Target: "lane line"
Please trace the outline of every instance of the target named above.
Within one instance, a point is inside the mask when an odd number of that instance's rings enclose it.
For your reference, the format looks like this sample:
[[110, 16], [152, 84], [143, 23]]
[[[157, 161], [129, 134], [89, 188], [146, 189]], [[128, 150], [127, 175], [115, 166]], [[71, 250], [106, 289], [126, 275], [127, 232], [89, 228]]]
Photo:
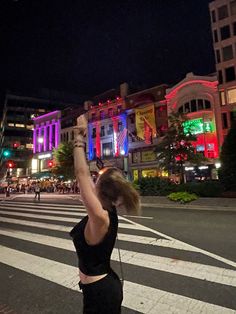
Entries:
[[[184, 314], [190, 313], [199, 314], [199, 310], [200, 308], [202, 313], [232, 314], [236, 312], [231, 309], [205, 302], [190, 298], [142, 285], [127, 281], [125, 281], [124, 288], [124, 299], [122, 305], [133, 310], [143, 313], [155, 314], [159, 312], [162, 313], [164, 308], [169, 310], [169, 313], [178, 311], [180, 313]], [[78, 268], [44, 258], [25, 253], [2, 246], [0, 246], [1, 251], [0, 262], [7, 265], [44, 279], [70, 289], [80, 292], [78, 288]]]
[[[148, 227], [146, 227], [146, 231], [150, 231], [150, 232], [155, 234], [159, 236], [160, 237], [165, 238], [172, 241], [178, 242], [178, 243], [183, 245], [187, 245], [193, 249], [193, 250], [195, 249], [199, 252], [205, 255], [214, 259], [222, 262], [228, 265], [232, 266], [236, 268], [236, 262], [230, 260], [208, 251], [195, 246], [189, 244], [185, 242], [172, 237], [161, 232], [160, 232]], [[141, 224], [134, 222], [124, 217], [124, 219], [128, 222], [132, 223], [137, 226], [142, 226]]]
[[146, 216], [138, 216], [126, 215], [122, 215], [122, 216], [130, 218], [146, 219], [154, 219], [154, 217]]
[[[125, 263], [150, 269], [166, 272], [179, 275], [198, 279], [225, 285], [236, 287], [236, 271], [218, 267], [205, 265], [203, 264], [185, 261], [159, 256], [120, 249], [121, 259], [123, 263]], [[54, 237], [42, 235], [34, 234], [27, 232], [10, 230], [12, 231], [0, 230], [0, 234], [6, 236], [49, 246], [67, 250], [73, 252], [75, 251], [72, 240], [61, 239]], [[112, 255], [112, 260], [119, 261], [119, 256], [118, 249], [114, 248]]]

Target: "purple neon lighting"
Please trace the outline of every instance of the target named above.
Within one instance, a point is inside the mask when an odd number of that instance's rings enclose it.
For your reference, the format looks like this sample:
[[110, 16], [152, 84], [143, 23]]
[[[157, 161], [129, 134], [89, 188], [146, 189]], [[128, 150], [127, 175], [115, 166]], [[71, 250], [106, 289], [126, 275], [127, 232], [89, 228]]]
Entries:
[[[41, 143], [38, 142], [38, 152], [41, 152], [42, 151], [42, 147]], [[42, 127], [39, 127], [38, 136], [38, 140], [41, 136]]]
[[52, 124], [50, 124], [49, 129], [49, 150], [52, 150]]
[[47, 136], [47, 126], [44, 126], [44, 144], [43, 142], [44, 146], [44, 152], [47, 151], [47, 145], [48, 141]]
[[58, 120], [55, 124], [55, 148], [59, 147], [58, 146], [59, 131], [59, 123]]
[[59, 113], [59, 112], [57, 109], [56, 111], [50, 112], [40, 116], [34, 118], [31, 120], [35, 120], [33, 121], [40, 119], [51, 116], [52, 115]]
[[37, 143], [36, 140], [36, 131], [38, 130], [34, 129], [33, 132], [33, 153], [36, 153], [36, 148], [37, 150], [36, 143]]

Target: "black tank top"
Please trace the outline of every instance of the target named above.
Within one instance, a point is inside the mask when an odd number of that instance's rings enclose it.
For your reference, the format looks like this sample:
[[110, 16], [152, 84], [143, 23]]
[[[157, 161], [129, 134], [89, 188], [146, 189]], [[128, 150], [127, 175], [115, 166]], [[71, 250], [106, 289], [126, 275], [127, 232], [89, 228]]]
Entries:
[[115, 244], [118, 228], [118, 218], [115, 206], [114, 208], [113, 206], [112, 211], [108, 211], [110, 221], [108, 231], [103, 239], [99, 244], [95, 245], [91, 245], [87, 244], [84, 234], [85, 227], [88, 220], [88, 216], [84, 217], [71, 231], [70, 234], [73, 239], [73, 242], [78, 256], [79, 262], [79, 268], [85, 275], [89, 275], [93, 276], [97, 275], [101, 275], [109, 272], [111, 268], [110, 263], [111, 254]]

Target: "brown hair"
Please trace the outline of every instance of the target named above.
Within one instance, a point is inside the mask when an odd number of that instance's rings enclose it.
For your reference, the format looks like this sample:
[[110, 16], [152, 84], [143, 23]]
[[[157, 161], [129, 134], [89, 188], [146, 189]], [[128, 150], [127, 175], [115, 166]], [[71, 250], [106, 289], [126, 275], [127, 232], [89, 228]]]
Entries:
[[127, 213], [133, 213], [140, 214], [140, 200], [139, 195], [130, 182], [125, 179], [121, 170], [117, 168], [113, 167], [112, 168], [108, 168], [100, 175], [96, 184], [97, 195], [103, 206], [107, 210], [111, 210], [112, 206], [116, 204], [118, 208], [124, 208]]

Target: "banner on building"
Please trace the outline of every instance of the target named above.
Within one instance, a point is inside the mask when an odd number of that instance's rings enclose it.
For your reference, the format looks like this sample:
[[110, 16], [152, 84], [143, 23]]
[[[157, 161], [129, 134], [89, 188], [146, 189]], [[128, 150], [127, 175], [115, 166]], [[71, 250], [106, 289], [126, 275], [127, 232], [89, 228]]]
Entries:
[[152, 104], [140, 109], [135, 109], [135, 119], [137, 134], [138, 137], [144, 140], [145, 138], [145, 126], [147, 131], [147, 125], [151, 130], [151, 135], [155, 137], [156, 137], [156, 130], [155, 113], [154, 104]]

